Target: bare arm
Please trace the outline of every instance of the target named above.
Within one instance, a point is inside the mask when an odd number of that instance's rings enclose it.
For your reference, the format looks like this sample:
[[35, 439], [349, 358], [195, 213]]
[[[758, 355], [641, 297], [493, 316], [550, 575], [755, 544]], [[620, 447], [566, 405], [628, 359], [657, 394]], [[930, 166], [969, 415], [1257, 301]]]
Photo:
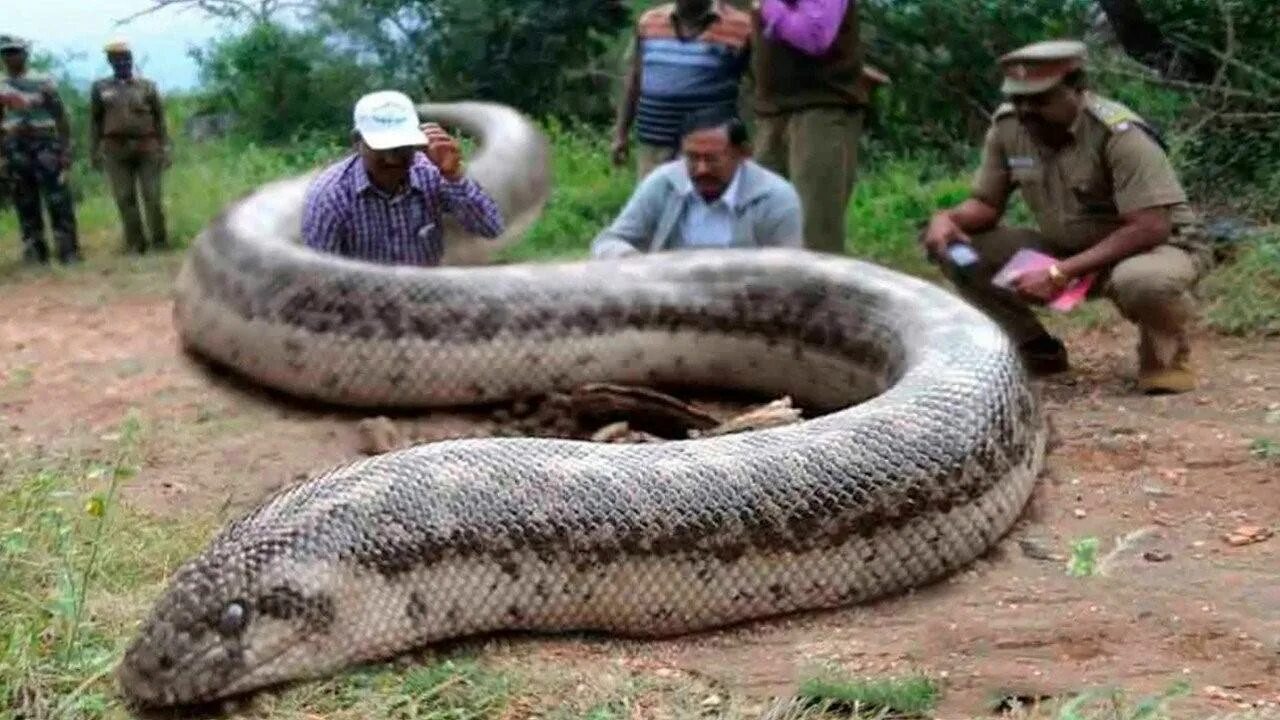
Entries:
[[1167, 240], [1172, 232], [1171, 206], [1186, 201], [1186, 196], [1166, 154], [1150, 137], [1135, 126], [1126, 131], [1115, 134], [1106, 146], [1105, 155], [1111, 169], [1114, 197], [1123, 225], [1094, 246], [1059, 263], [1059, 269], [1069, 277], [1081, 276], [1115, 263], [1129, 256], [1146, 251]]
[[982, 199], [974, 198], [968, 198], [959, 205], [943, 212], [965, 234], [981, 232], [994, 227], [1004, 213], [1004, 206], [995, 206]]
[[995, 226], [1003, 214], [1005, 208], [991, 205], [987, 201], [976, 198], [970, 198], [952, 208], [935, 213], [923, 235], [923, 242], [934, 256], [941, 256], [951, 242], [956, 241], [970, 243], [969, 234], [985, 231]]
[[641, 62], [639, 40], [638, 35], [633, 41], [630, 68], [625, 80], [623, 96], [619, 105], [615, 126], [615, 134], [613, 146], [613, 159], [615, 164], [621, 165], [625, 160], [629, 134], [634, 119], [639, 96], [640, 86]]
[[1122, 216], [1123, 225], [1092, 247], [1060, 262], [1059, 269], [1068, 277], [1082, 276], [1111, 265], [1125, 258], [1148, 250], [1165, 241], [1170, 235], [1172, 227], [1168, 208], [1158, 207], [1138, 210]]

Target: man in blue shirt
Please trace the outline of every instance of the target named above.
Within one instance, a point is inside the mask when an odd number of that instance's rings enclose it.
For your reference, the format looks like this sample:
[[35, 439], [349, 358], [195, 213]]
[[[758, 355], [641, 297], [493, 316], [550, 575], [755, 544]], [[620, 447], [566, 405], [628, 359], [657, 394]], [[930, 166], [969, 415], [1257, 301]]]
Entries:
[[619, 216], [592, 241], [592, 257], [605, 258], [670, 250], [779, 246], [798, 247], [803, 246], [802, 215], [799, 198], [793, 186], [784, 178], [751, 160], [746, 128], [736, 116], [714, 108], [689, 114], [681, 130], [681, 157], [659, 166], [641, 181]]

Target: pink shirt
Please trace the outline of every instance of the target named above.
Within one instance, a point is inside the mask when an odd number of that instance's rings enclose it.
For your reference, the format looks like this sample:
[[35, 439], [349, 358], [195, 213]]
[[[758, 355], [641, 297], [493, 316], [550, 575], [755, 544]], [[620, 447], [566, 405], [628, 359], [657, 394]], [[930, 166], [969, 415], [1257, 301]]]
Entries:
[[760, 12], [763, 20], [765, 37], [781, 40], [809, 55], [817, 56], [826, 52], [834, 41], [849, 0], [762, 0]]

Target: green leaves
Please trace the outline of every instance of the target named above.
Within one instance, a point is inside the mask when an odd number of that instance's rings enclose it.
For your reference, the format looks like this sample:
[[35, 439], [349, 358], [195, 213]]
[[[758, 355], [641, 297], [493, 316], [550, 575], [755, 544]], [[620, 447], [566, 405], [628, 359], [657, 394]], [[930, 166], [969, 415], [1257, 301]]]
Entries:
[[862, 22], [869, 61], [889, 74], [894, 82], [877, 95], [876, 110], [880, 117], [874, 133], [896, 152], [929, 149], [953, 152], [952, 161], [963, 162], [966, 149], [981, 139], [987, 125], [987, 114], [1000, 103], [998, 56], [1028, 43], [1052, 37], [1081, 36], [1088, 25], [1089, 2], [1082, 0], [1022, 0], [866, 0], [862, 5]]

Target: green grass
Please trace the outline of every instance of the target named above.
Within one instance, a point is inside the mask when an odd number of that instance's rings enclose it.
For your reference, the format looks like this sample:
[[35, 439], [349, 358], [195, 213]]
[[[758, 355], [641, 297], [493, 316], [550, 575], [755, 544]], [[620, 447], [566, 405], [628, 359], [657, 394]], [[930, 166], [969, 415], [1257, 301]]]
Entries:
[[1280, 442], [1269, 438], [1255, 438], [1250, 445], [1250, 452], [1253, 457], [1263, 460], [1280, 464]]
[[[1013, 720], [1164, 720], [1171, 717], [1170, 708], [1177, 700], [1191, 694], [1192, 690], [1189, 684], [1180, 680], [1169, 685], [1164, 691], [1151, 695], [1133, 698], [1123, 689], [1108, 687], [1090, 689], [1079, 693], [1049, 699], [1023, 706], [1013, 704], [1005, 716]], [[1222, 720], [1233, 718], [1244, 719], [1251, 716], [1246, 713], [1235, 714], [1225, 714], [1218, 716]]]
[[117, 503], [117, 491], [135, 472], [143, 428], [136, 415], [127, 418], [112, 448], [97, 457], [74, 456], [7, 459], [2, 468], [0, 490], [0, 641], [6, 649], [0, 662], [0, 706], [17, 712], [20, 717], [99, 717], [112, 704], [107, 676], [114, 665], [128, 621], [136, 612], [139, 589], [160, 584], [180, 559], [195, 549], [190, 535], [169, 533], [170, 528], [135, 517]]
[[1208, 325], [1219, 332], [1234, 335], [1265, 334], [1280, 335], [1280, 231], [1261, 234], [1245, 242], [1231, 262], [1215, 271], [1204, 283], [1203, 292], [1207, 299], [1206, 320]]
[[940, 689], [933, 679], [922, 676], [912, 676], [901, 678], [856, 679], [830, 668], [819, 669], [801, 684], [791, 705], [803, 713], [801, 717], [833, 717], [867, 719], [929, 717], [940, 698]]

